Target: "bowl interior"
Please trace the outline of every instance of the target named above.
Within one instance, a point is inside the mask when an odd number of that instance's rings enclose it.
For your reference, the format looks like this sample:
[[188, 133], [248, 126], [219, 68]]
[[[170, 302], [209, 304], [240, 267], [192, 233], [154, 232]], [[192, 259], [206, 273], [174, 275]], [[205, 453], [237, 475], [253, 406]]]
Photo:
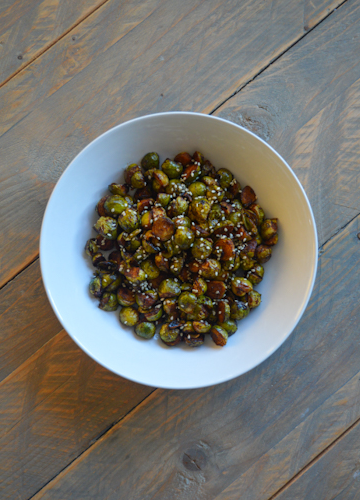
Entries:
[[[152, 115], [127, 122], [112, 129], [95, 140], [73, 160], [57, 184], [49, 201], [43, 222], [40, 245], [41, 266], [44, 284], [51, 303], [64, 328], [81, 348], [102, 365], [122, 376], [147, 385], [168, 388], [193, 388], [216, 384], [243, 374], [263, 361], [282, 344], [298, 322], [310, 296], [316, 272], [317, 252], [317, 240], [314, 219], [306, 196], [297, 179], [281, 157], [264, 142], [246, 130], [227, 121], [205, 115], [178, 112]], [[166, 347], [157, 337], [149, 341], [139, 339], [132, 331], [121, 326], [117, 313], [107, 313], [98, 309], [98, 302], [89, 296], [88, 287], [93, 269], [84, 251], [85, 242], [96, 233], [91, 228], [96, 219], [94, 207], [98, 200], [107, 193], [107, 186], [112, 182], [122, 182], [124, 169], [129, 163], [139, 162], [143, 155], [150, 151], [158, 151], [161, 161], [182, 151], [200, 150], [217, 168], [229, 168], [243, 186], [250, 185], [255, 191], [267, 217], [279, 217], [279, 242], [265, 268], [264, 281], [256, 288], [262, 295], [262, 304], [238, 325], [238, 331], [229, 340], [224, 348], [217, 347], [210, 339], [199, 349], [192, 349], [185, 346], [173, 348]]]

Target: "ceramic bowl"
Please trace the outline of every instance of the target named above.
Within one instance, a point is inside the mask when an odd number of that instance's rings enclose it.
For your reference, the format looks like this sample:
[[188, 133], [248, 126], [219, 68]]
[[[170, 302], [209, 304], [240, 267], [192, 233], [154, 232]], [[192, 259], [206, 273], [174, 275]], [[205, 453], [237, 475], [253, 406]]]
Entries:
[[[317, 265], [317, 237], [314, 217], [305, 192], [289, 166], [269, 145], [249, 131], [225, 120], [206, 115], [187, 112], [169, 112], [140, 117], [114, 127], [89, 144], [69, 165], [59, 180], [49, 200], [43, 220], [40, 243], [40, 256], [42, 277], [49, 300], [58, 318], [67, 332], [86, 353], [103, 366], [121, 376], [145, 385], [174, 389], [197, 388], [225, 382], [247, 372], [269, 357], [288, 337], [300, 319], [308, 302], [313, 287]], [[157, 334], [152, 340], [143, 340], [119, 323], [118, 312], [107, 313], [98, 308], [98, 301], [89, 296], [88, 285], [94, 269], [84, 251], [85, 241], [95, 235], [92, 226], [97, 219], [94, 208], [98, 200], [107, 193], [107, 186], [113, 182], [122, 182], [124, 168], [130, 163], [139, 162], [148, 151], [158, 151], [161, 161], [182, 151], [194, 152], [200, 150], [217, 168], [226, 167], [233, 173], [243, 186], [250, 185], [255, 191], [267, 217], [279, 217], [279, 243], [274, 249], [272, 258], [265, 266], [264, 279], [256, 289], [262, 294], [262, 304], [238, 325], [238, 331], [230, 337], [225, 347], [217, 347], [209, 337], [201, 348], [191, 348], [182, 344], [170, 348], [161, 342]]]

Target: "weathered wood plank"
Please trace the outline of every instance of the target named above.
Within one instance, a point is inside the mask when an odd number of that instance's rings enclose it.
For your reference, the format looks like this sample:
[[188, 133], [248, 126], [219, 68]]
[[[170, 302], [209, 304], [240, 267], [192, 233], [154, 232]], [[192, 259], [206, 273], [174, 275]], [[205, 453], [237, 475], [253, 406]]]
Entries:
[[90, 445], [103, 432], [151, 393], [154, 389], [139, 385], [118, 377], [96, 363], [78, 348], [63, 330], [39, 350], [16, 371], [0, 383], [1, 400], [0, 405], [0, 499], [27, 499]]
[[[215, 387], [190, 391], [172, 391], [158, 390], [40, 492], [34, 499], [53, 500], [75, 497], [79, 500], [105, 498], [109, 500], [117, 500], [119, 490], [123, 498], [142, 499], [186, 499], [203, 500], [217, 497], [224, 500], [240, 497], [231, 486], [241, 487], [241, 498], [268, 499], [286, 481], [299, 471], [359, 417], [359, 367], [360, 343], [355, 341], [360, 317], [360, 270], [358, 264], [360, 218], [359, 216], [325, 246], [321, 259], [315, 292], [303, 319], [289, 339], [273, 356], [251, 372], [233, 381]], [[96, 470], [96, 478], [90, 474]]]
[[357, 2], [349, 1], [335, 12], [309, 35], [303, 39], [271, 67], [219, 109], [216, 114], [244, 126], [264, 138], [288, 161], [305, 187], [314, 211], [320, 241], [325, 241], [360, 212], [360, 183], [359, 168], [360, 146], [360, 106], [360, 66], [358, 56], [360, 48], [360, 7]]
[[11, 0], [0, 2], [0, 85], [8, 80], [17, 72], [52, 45], [61, 36], [75, 26], [102, 4], [105, 0], [79, 0], [75, 2], [70, 0], [31, 0]]
[[1, 289], [0, 294], [0, 381], [6, 377], [55, 335], [63, 329], [55, 316], [47, 299], [40, 275], [39, 261], [36, 261], [11, 282]]
[[360, 438], [360, 426], [358, 423], [354, 428], [321, 457], [316, 463], [280, 494], [276, 496], [276, 500], [313, 500], [326, 500], [330, 499], [343, 500], [356, 500], [359, 498], [360, 484], [360, 465], [359, 460]]
[[[105, 6], [90, 16], [74, 30], [1, 89], [0, 106], [4, 109], [0, 142], [2, 153], [0, 200], [0, 222], [5, 231], [0, 245], [0, 285], [20, 270], [36, 256], [40, 223], [47, 200], [56, 180], [74, 155], [101, 132], [120, 122], [138, 115], [167, 110], [179, 109], [209, 112], [304, 34], [304, 1], [255, 1], [185, 0], [181, 2], [153, 0], [146, 2], [131, 1], [125, 10], [114, 0], [109, 0]], [[319, 9], [306, 2], [307, 24], [312, 7], [316, 19], [319, 19]], [[327, 15], [325, 4], [320, 3], [320, 15]]]

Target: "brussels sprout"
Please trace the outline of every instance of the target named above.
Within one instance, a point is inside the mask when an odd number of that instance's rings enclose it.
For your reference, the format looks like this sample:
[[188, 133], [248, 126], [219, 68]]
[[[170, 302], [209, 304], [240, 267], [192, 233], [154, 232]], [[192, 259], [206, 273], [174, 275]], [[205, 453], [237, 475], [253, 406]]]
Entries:
[[141, 282], [146, 280], [146, 274], [141, 268], [137, 267], [130, 267], [132, 268], [127, 268], [122, 271], [122, 272], [126, 278], [129, 282], [135, 285], [141, 283]]
[[169, 346], [173, 346], [177, 344], [181, 341], [181, 332], [179, 327], [174, 327], [178, 325], [180, 326], [180, 324], [176, 322], [174, 322], [173, 321], [174, 325], [172, 328], [172, 323], [164, 323], [161, 328], [160, 331], [160, 338], [165, 344]]
[[187, 314], [193, 314], [195, 310], [197, 303], [197, 298], [195, 294], [188, 292], [182, 292], [179, 297], [178, 300], [178, 307], [179, 309]]
[[157, 196], [157, 200], [156, 198], [157, 203], [160, 203], [162, 207], [167, 207], [169, 204], [171, 200], [171, 196], [169, 194], [163, 193], [158, 193]]
[[248, 271], [256, 265], [258, 263], [253, 259], [248, 257], [248, 256], [244, 256], [241, 258], [241, 262], [240, 266], [244, 271]]
[[264, 273], [264, 269], [262, 265], [258, 264], [255, 264], [248, 272], [246, 276], [246, 277], [253, 285], [257, 285], [258, 284], [262, 281]]
[[159, 167], [159, 155], [155, 152], [152, 152], [148, 153], [142, 158], [141, 163], [142, 168], [146, 171], [150, 170], [151, 169], [158, 169]]
[[213, 279], [217, 279], [217, 278], [221, 271], [221, 266], [219, 262], [217, 260], [213, 259], [206, 259], [204, 263], [201, 264], [200, 268], [199, 273], [203, 278], [211, 280]]
[[123, 307], [120, 311], [119, 316], [121, 323], [122, 323], [126, 326], [135, 326], [139, 321], [139, 314], [137, 310], [131, 307]]
[[160, 251], [159, 241], [154, 235], [152, 231], [151, 230], [146, 232], [143, 236], [142, 243], [143, 248], [146, 252], [150, 254], [154, 253], [154, 254]]
[[88, 256], [92, 257], [98, 253], [99, 253], [99, 247], [96, 242], [96, 239], [94, 238], [87, 240], [85, 247], [85, 251]]
[[176, 228], [183, 226], [189, 228], [191, 228], [191, 223], [190, 219], [187, 216], [181, 215], [178, 216], [173, 218], [173, 222]]
[[91, 280], [89, 286], [89, 291], [94, 297], [99, 298], [102, 296], [103, 291], [101, 277], [99, 276], [94, 276]]
[[227, 290], [225, 283], [222, 281], [218, 281], [212, 280], [214, 281], [210, 281], [207, 285], [207, 293], [206, 291], [207, 296], [208, 296], [213, 299], [222, 299], [224, 296]]
[[114, 218], [105, 216], [104, 218], [103, 216], [99, 218], [94, 226], [94, 229], [102, 236], [107, 239], [111, 240], [115, 240], [117, 237], [117, 230], [118, 224], [116, 220]]
[[256, 200], [257, 198], [255, 193], [251, 187], [249, 186], [245, 186], [242, 191], [240, 197], [241, 202], [244, 207], [246, 208], [253, 204]]
[[267, 245], [267, 240], [269, 239], [276, 234], [278, 229], [277, 224], [277, 219], [265, 219], [261, 225], [260, 228], [260, 234], [262, 238], [265, 242]]
[[204, 155], [200, 152], [199, 151], [195, 151], [193, 155], [193, 158], [194, 162], [198, 163], [200, 167], [201, 166], [204, 165], [205, 161]]
[[194, 199], [191, 203], [189, 207], [189, 211], [188, 213], [189, 217], [199, 222], [204, 222], [206, 221], [210, 211], [211, 207], [210, 203], [208, 202], [206, 198], [201, 198], [199, 197]]
[[145, 211], [141, 216], [140, 225], [141, 223], [142, 228], [146, 229], [150, 229], [152, 226], [153, 222], [152, 213], [149, 211]]
[[201, 346], [204, 342], [204, 334], [199, 332], [194, 332], [196, 333], [189, 333], [183, 337], [186, 344], [191, 347], [197, 347]]
[[199, 321], [207, 319], [209, 315], [209, 311], [208, 311], [207, 307], [198, 303], [194, 309], [193, 313], [187, 313], [186, 316], [187, 320], [192, 320]]
[[219, 323], [219, 325], [227, 331], [228, 335], [229, 336], [233, 335], [237, 330], [237, 326], [236, 321], [230, 319], [222, 323]]
[[218, 308], [217, 312], [218, 316], [219, 323], [223, 323], [229, 320], [231, 311], [230, 310], [230, 306], [228, 302], [224, 300], [222, 300], [218, 302]]
[[117, 289], [117, 300], [120, 305], [125, 307], [128, 306], [135, 304], [135, 292], [129, 289], [124, 286], [122, 286]]
[[255, 253], [255, 258], [260, 264], [264, 264], [265, 263], [271, 258], [272, 252], [272, 248], [269, 246], [262, 244], [261, 244], [257, 246]]
[[261, 225], [263, 223], [265, 216], [264, 210], [262, 209], [258, 203], [254, 203], [249, 206], [249, 210], [256, 215], [256, 223], [257, 225]]
[[211, 337], [215, 344], [221, 346], [222, 346], [226, 345], [228, 338], [228, 334], [226, 330], [220, 326], [216, 325], [211, 328]]
[[170, 317], [174, 316], [173, 317], [173, 319], [175, 319], [177, 315], [177, 299], [173, 298], [169, 298], [163, 301], [163, 308], [165, 313]]
[[253, 289], [252, 283], [248, 280], [246, 278], [240, 277], [233, 277], [231, 281], [231, 289], [234, 294], [240, 297], [245, 295], [247, 293]]
[[110, 274], [104, 273], [106, 274], [102, 274], [101, 281], [103, 290], [106, 290], [106, 292], [112, 292], [117, 290], [121, 283], [121, 276], [116, 274]]
[[152, 180], [153, 178], [152, 186], [154, 190], [154, 191], [158, 192], [162, 191], [167, 187], [169, 183], [169, 179], [167, 175], [162, 171], [157, 169], [155, 169], [152, 174]]
[[181, 152], [174, 157], [174, 161], [178, 163], [181, 163], [183, 166], [184, 167], [191, 163], [192, 159], [192, 158], [189, 153], [185, 152]]
[[212, 252], [213, 248], [213, 243], [211, 239], [201, 238], [199, 238], [194, 240], [193, 246], [191, 250], [192, 254], [194, 258], [199, 260], [203, 260], [210, 256]]
[[95, 237], [96, 243], [100, 249], [101, 250], [107, 251], [112, 249], [114, 246], [114, 240], [107, 239], [102, 236], [99, 233], [96, 238]]
[[210, 323], [204, 320], [200, 321], [193, 321], [193, 326], [194, 330], [198, 333], [205, 333], [209, 332], [212, 326]]
[[181, 292], [181, 289], [178, 283], [178, 282], [173, 279], [164, 279], [160, 284], [158, 290], [159, 296], [162, 298], [169, 298], [178, 296]]
[[148, 309], [155, 305], [158, 300], [158, 293], [154, 290], [146, 290], [148, 291], [141, 292], [137, 292], [135, 296], [136, 303], [137, 303], [139, 307], [141, 307], [145, 309]]
[[129, 233], [130, 233], [139, 227], [139, 218], [138, 214], [136, 210], [132, 208], [127, 208], [126, 210], [122, 212], [118, 219], [119, 224], [123, 230]]
[[107, 196], [101, 198], [97, 204], [96, 206], [96, 210], [99, 216], [106, 216], [108, 215], [104, 207], [104, 204], [107, 198]]
[[227, 271], [236, 272], [240, 267], [241, 263], [240, 258], [238, 254], [236, 254], [234, 258], [230, 260], [222, 262], [222, 266], [223, 270]]
[[113, 183], [109, 185], [108, 188], [111, 193], [115, 195], [119, 195], [123, 197], [127, 195], [129, 190], [129, 188], [127, 184], [119, 184]]
[[175, 229], [173, 221], [169, 218], [164, 216], [155, 220], [152, 227], [152, 232], [155, 237], [159, 240], [162, 241], [166, 241], [170, 239], [174, 233]]
[[200, 175], [201, 173], [201, 169], [199, 165], [194, 164], [190, 164], [185, 167], [185, 168], [181, 176], [181, 180], [185, 182], [185, 184], [189, 184], [196, 180]]
[[183, 165], [180, 163], [175, 162], [168, 158], [164, 162], [161, 166], [161, 168], [165, 173], [168, 177], [169, 179], [178, 178], [179, 178], [181, 174], [183, 171]]
[[140, 337], [146, 339], [150, 339], [154, 337], [156, 329], [155, 325], [151, 322], [142, 322], [138, 323], [135, 327], [135, 333]]
[[205, 294], [207, 290], [208, 286], [206, 282], [203, 278], [199, 277], [196, 277], [193, 284], [192, 289], [193, 293], [197, 295], [198, 296]]
[[200, 295], [197, 299], [197, 304], [205, 306], [205, 308], [209, 311], [213, 310], [214, 304], [212, 300], [209, 296], [204, 295]]
[[105, 292], [102, 297], [100, 301], [99, 308], [105, 311], [115, 311], [118, 307], [118, 302], [115, 293]]
[[235, 320], [240, 320], [244, 318], [249, 314], [250, 310], [250, 309], [247, 303], [239, 301], [233, 301], [235, 302], [230, 305], [230, 311], [231, 311], [230, 315], [230, 319]]
[[163, 311], [161, 304], [157, 304], [156, 306], [149, 310], [143, 313], [143, 315], [147, 322], [148, 321], [153, 322], [157, 321], [162, 317]]
[[184, 264], [184, 257], [182, 256], [176, 256], [172, 258], [170, 264], [170, 268], [169, 268], [172, 274], [176, 275], [174, 276], [179, 276], [183, 268]]
[[207, 199], [211, 202], [220, 202], [224, 197], [225, 193], [223, 189], [221, 187], [214, 184], [214, 185], [208, 187], [206, 194]]
[[229, 261], [234, 259], [235, 257], [235, 246], [231, 238], [221, 238], [216, 241], [214, 247], [214, 253], [217, 257], [219, 259], [223, 261]]
[[109, 196], [107, 197], [105, 202], [104, 205], [105, 210], [113, 217], [116, 217], [122, 213], [128, 206], [128, 204], [126, 200], [121, 196], [117, 194], [113, 194], [115, 195]]
[[203, 182], [197, 181], [190, 184], [188, 189], [192, 194], [194, 198], [197, 197], [203, 197], [205, 196], [207, 191], [207, 187]]
[[149, 279], [153, 279], [158, 277], [160, 273], [159, 269], [152, 260], [148, 259], [144, 260], [146, 261], [141, 262], [140, 267], [146, 274]]
[[181, 227], [177, 228], [175, 233], [174, 238], [175, 245], [179, 246], [180, 250], [185, 250], [189, 249], [194, 241], [194, 235], [192, 231], [188, 228], [184, 226], [179, 226]]
[[182, 196], [178, 196], [176, 199], [171, 202], [167, 210], [167, 212], [170, 217], [174, 217], [185, 214], [186, 213], [188, 209], [189, 203], [186, 198]]
[[236, 211], [229, 214], [228, 219], [230, 221], [236, 226], [243, 223], [243, 213], [240, 211]]
[[136, 189], [140, 189], [146, 186], [146, 182], [143, 174], [140, 170], [135, 172], [134, 173], [131, 178], [131, 184], [132, 188]]
[[224, 189], [227, 189], [230, 185], [233, 178], [233, 176], [229, 170], [225, 168], [221, 168], [223, 169], [219, 169], [218, 172], [217, 172], [220, 177], [219, 182], [220, 182], [220, 186]]
[[261, 302], [261, 294], [258, 292], [254, 290], [252, 290], [248, 293], [247, 300], [248, 304], [250, 309], [251, 309], [255, 308], [259, 306]]
[[185, 183], [178, 179], [171, 179], [168, 185], [165, 190], [166, 194], [173, 195], [177, 195], [186, 192], [187, 190]]

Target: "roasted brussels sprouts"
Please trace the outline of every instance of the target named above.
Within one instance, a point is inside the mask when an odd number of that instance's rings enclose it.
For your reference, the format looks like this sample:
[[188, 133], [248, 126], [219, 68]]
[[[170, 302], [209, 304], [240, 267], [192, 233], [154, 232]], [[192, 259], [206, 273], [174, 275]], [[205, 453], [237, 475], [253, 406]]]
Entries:
[[106, 311], [114, 311], [120, 306], [119, 318], [122, 324], [133, 327], [137, 336], [147, 339], [154, 337], [157, 324], [161, 323], [160, 338], [166, 345], [173, 346], [181, 342], [191, 347], [201, 346], [208, 335], [218, 346], [224, 346], [237, 329], [236, 323], [261, 304], [261, 295], [254, 289], [264, 277], [264, 265], [270, 258], [279, 238], [277, 218], [266, 218], [253, 189], [249, 185], [243, 188], [227, 168], [216, 169], [198, 150], [192, 156], [187, 152], [181, 152], [173, 158], [166, 158], [161, 165], [158, 153], [150, 152], [142, 157], [140, 164], [134, 163], [127, 166], [124, 173], [125, 183], [112, 182], [108, 187], [109, 193], [101, 198], [96, 207], [99, 218], [94, 226], [98, 235], [87, 240], [85, 250], [95, 268], [89, 287], [90, 294], [99, 299], [99, 307]]

